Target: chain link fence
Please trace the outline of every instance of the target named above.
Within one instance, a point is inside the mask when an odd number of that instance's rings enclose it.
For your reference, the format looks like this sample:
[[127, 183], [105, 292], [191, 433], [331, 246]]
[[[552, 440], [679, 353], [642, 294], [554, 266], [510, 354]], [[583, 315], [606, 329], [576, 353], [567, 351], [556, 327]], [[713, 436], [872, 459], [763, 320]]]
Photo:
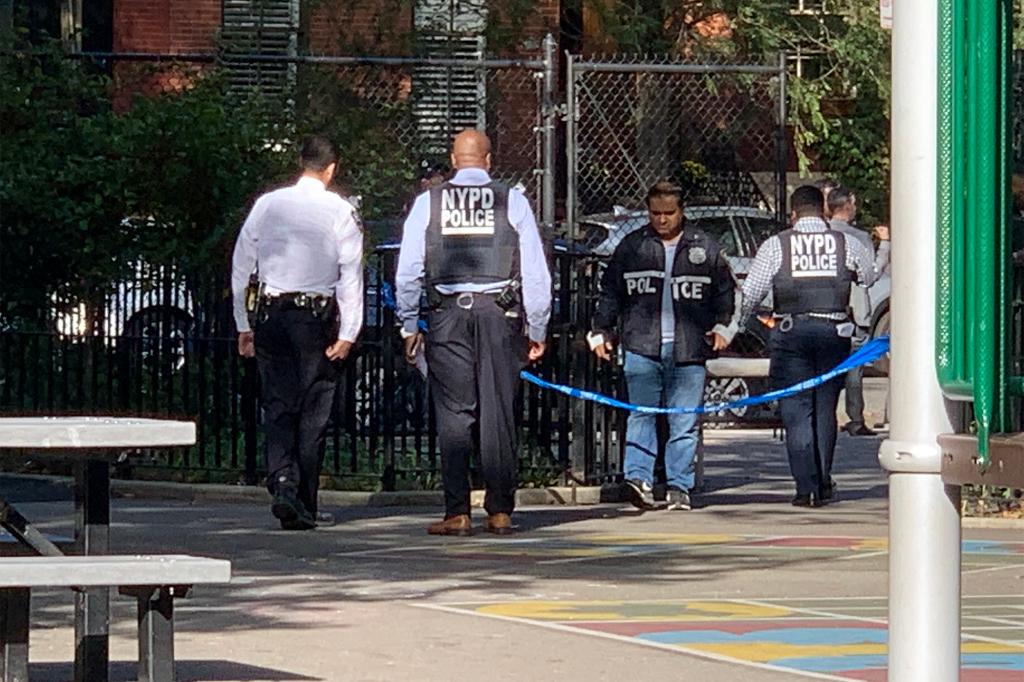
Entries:
[[425, 166], [447, 163], [451, 137], [464, 128], [485, 130], [493, 142], [494, 177], [523, 189], [541, 215], [545, 214], [543, 184], [547, 171], [543, 154], [545, 103], [554, 99], [554, 81], [544, 75], [553, 69], [553, 51], [535, 60], [477, 60], [400, 57], [312, 57], [188, 54], [177, 55], [100, 53], [80, 55], [111, 74], [115, 107], [126, 111], [136, 97], [171, 95], [199, 86], [202, 81], [217, 81], [231, 92], [228, 100], [245, 112], [259, 107], [278, 136], [265, 143], [287, 148], [303, 134], [314, 130], [335, 133], [341, 156], [338, 183], [343, 193], [362, 198], [364, 218], [392, 223], [402, 218], [407, 202], [421, 189], [416, 181]]
[[669, 179], [682, 186], [688, 204], [758, 208], [781, 217], [785, 199], [785, 97], [786, 75], [784, 58], [775, 65], [690, 63], [681, 59], [617, 56], [580, 61], [570, 56], [567, 68], [567, 219], [572, 226], [583, 216], [611, 211], [614, 207], [641, 208], [648, 188], [660, 179]]

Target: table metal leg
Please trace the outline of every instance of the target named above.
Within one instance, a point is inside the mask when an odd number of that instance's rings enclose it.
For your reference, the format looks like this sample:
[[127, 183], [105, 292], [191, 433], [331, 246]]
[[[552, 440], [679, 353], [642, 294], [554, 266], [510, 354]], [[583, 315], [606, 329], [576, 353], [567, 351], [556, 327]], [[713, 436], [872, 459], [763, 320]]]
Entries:
[[13, 588], [11, 589], [0, 589], [0, 681], [5, 682], [28, 682], [29, 615], [30, 607], [30, 589]]
[[[74, 678], [76, 682], [108, 682], [108, 666], [109, 654], [108, 641], [110, 588], [86, 588], [76, 593], [75, 614], [75, 637], [76, 645]], [[105, 461], [87, 460], [76, 466], [75, 497], [76, 519], [76, 542], [79, 553], [86, 555], [108, 554], [109, 544], [110, 484], [109, 464]]]
[[175, 596], [183, 596], [188, 592], [188, 587], [152, 586], [153, 587], [122, 588], [120, 593], [136, 597], [138, 604], [139, 668], [138, 677], [139, 682], [175, 682], [173, 602]]
[[4, 499], [0, 497], [0, 525], [17, 540], [42, 556], [60, 556], [64, 555], [58, 548], [41, 533], [32, 526], [28, 522], [19, 512]]

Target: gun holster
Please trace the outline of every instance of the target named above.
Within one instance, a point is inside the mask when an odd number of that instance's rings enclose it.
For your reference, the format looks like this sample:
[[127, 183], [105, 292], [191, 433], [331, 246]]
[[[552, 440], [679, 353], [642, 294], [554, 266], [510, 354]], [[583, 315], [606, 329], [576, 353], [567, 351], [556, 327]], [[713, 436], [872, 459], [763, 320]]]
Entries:
[[260, 313], [263, 306], [263, 302], [265, 291], [265, 286], [257, 277], [254, 273], [250, 278], [249, 282], [245, 290], [245, 308], [251, 327], [255, 327], [260, 321]]
[[507, 313], [513, 311], [517, 311], [521, 303], [521, 283], [516, 279], [512, 279], [509, 283], [498, 295], [495, 299], [495, 303], [503, 310]]

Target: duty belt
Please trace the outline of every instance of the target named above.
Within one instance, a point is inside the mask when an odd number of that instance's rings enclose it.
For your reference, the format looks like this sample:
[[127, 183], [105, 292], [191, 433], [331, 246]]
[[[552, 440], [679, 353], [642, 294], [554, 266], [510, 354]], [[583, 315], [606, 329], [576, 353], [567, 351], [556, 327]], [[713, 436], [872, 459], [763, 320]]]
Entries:
[[503, 292], [492, 293], [461, 292], [441, 296], [442, 306], [449, 306], [453, 305], [465, 310], [472, 310], [478, 300], [484, 300], [488, 299], [494, 301], [499, 308], [504, 311], [505, 316], [515, 318], [519, 317], [519, 307], [517, 302], [513, 303], [507, 308], [508, 302], [504, 300]]
[[263, 302], [268, 305], [287, 303], [299, 308], [306, 308], [316, 310], [324, 309], [330, 305], [332, 298], [330, 295], [304, 292], [287, 292], [279, 294], [264, 294], [263, 298]]
[[[778, 327], [780, 331], [784, 333], [791, 330], [795, 320], [809, 319], [827, 322], [837, 325], [847, 322], [849, 318], [835, 319], [827, 316], [835, 313], [801, 313], [791, 314], [787, 313], [785, 314], [775, 314], [774, 317], [778, 322]], [[838, 313], [842, 311], [834, 311]]]

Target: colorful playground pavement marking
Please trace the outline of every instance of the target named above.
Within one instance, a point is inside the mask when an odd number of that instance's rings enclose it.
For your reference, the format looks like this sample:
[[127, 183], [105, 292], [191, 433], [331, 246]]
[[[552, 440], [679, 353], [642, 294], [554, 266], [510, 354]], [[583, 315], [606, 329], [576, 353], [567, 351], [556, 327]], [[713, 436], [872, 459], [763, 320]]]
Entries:
[[[401, 553], [437, 553], [469, 559], [527, 562], [541, 564], [554, 564], [597, 561], [653, 554], [688, 554], [712, 551], [719, 554], [726, 552], [747, 555], [784, 553], [793, 558], [812, 558], [828, 556], [846, 559], [859, 559], [884, 555], [887, 551], [887, 539], [882, 537], [808, 536], [770, 536], [726, 534], [637, 533], [633, 534], [577, 533], [567, 536], [541, 531], [526, 537], [498, 540], [479, 539], [455, 542], [422, 544], [353, 553], [376, 554]], [[1024, 556], [1024, 542], [967, 540], [963, 542], [964, 568], [1017, 565]]]
[[[601, 601], [527, 601], [441, 605], [421, 604], [427, 608], [519, 621], [555, 629], [622, 640], [728, 662], [774, 669], [816, 678], [883, 682], [886, 678], [885, 598], [825, 598], [817, 599]], [[1019, 682], [1024, 676], [1024, 602], [1017, 596], [964, 597], [962, 660], [962, 682]]]

